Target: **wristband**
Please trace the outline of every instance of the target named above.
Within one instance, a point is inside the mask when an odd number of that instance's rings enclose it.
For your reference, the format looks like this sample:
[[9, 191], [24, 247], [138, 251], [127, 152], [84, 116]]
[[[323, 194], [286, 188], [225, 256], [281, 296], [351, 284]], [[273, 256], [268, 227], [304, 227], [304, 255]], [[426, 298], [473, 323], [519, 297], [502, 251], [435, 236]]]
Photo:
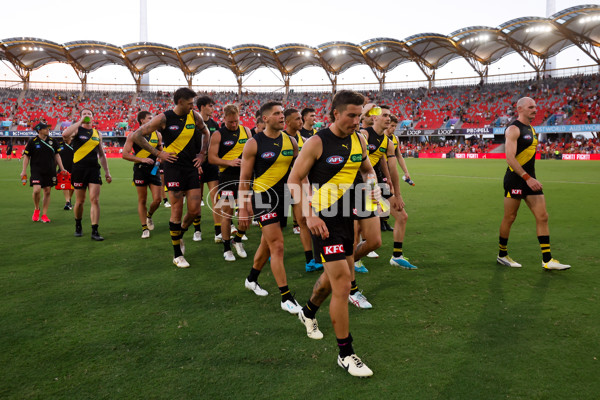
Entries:
[[524, 173], [522, 176], [522, 178], [526, 181], [530, 179], [531, 179], [531, 177], [528, 173]]

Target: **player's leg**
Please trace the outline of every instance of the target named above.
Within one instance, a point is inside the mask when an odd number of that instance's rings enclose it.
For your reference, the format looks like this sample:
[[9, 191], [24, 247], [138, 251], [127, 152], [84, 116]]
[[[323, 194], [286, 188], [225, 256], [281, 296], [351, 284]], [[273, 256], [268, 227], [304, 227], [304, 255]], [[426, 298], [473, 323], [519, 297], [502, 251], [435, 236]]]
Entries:
[[504, 197], [504, 213], [499, 232], [499, 251], [497, 259], [497, 263], [512, 267], [521, 267], [521, 265], [508, 256], [507, 245], [511, 227], [516, 219], [521, 200], [520, 198]]
[[322, 269], [323, 265], [315, 259], [310, 232], [306, 224], [306, 218], [302, 214], [301, 205], [300, 203], [296, 203], [292, 205], [292, 210], [294, 217], [294, 219], [297, 223], [300, 229], [300, 239], [304, 250], [306, 262], [305, 267], [305, 272], [310, 272]]
[[42, 188], [43, 193], [42, 208], [42, 216], [41, 218], [42, 222], [50, 222], [49, 218], [47, 216], [48, 209], [50, 204], [52, 186], [46, 186]]
[[151, 194], [152, 198], [152, 202], [151, 202], [147, 212], [146, 218], [146, 222], [150, 230], [153, 230], [154, 225], [152, 219], [153, 215], [161, 204], [161, 186], [159, 185], [150, 184], [149, 187]]
[[41, 193], [42, 189], [40, 184], [35, 184], [31, 187], [33, 188], [32, 193], [32, 197], [34, 204], [34, 212], [32, 217], [32, 221], [36, 222], [40, 220], [40, 201]]
[[86, 190], [88, 189], [84, 185], [83, 188], [78, 188], [74, 190], [75, 194], [75, 205], [73, 209], [74, 213], [75, 223], [75, 237], [82, 237], [82, 223], [83, 207], [86, 197]]
[[148, 212], [146, 204], [147, 200], [147, 190], [148, 186], [144, 185], [139, 185], [141, 186], [136, 185], [137, 197], [138, 201], [137, 206], [138, 215], [142, 228], [142, 238], [146, 238], [150, 236], [149, 231], [146, 220], [146, 216]]
[[88, 187], [89, 188], [90, 204], [90, 218], [92, 226], [92, 239], [98, 241], [104, 240], [104, 238], [100, 235], [98, 231], [98, 227], [100, 215], [100, 209], [99, 200], [101, 184], [90, 183]]
[[181, 240], [182, 232], [182, 221], [184, 192], [179, 190], [175, 191], [171, 189], [168, 193], [169, 197], [170, 209], [171, 212], [169, 222], [169, 227], [171, 242], [173, 246], [174, 254], [173, 263], [180, 268], [186, 268], [190, 266], [183, 256], [185, 249]]
[[390, 211], [395, 220], [393, 234], [394, 243], [393, 246], [393, 254], [390, 260], [390, 265], [394, 266], [398, 266], [405, 269], [419, 269], [410, 263], [403, 255], [403, 244], [408, 216], [404, 208], [400, 212], [392, 207], [391, 206]]
[[214, 180], [207, 182], [207, 184], [209, 191], [209, 195], [206, 197], [209, 197], [212, 203], [212, 211], [213, 219], [215, 234], [215, 240], [222, 240], [221, 225], [221, 216], [217, 209], [216, 210], [216, 205], [218, 201], [219, 194], [218, 187], [218, 180]]
[[[301, 308], [292, 295], [287, 284], [287, 278], [284, 263], [284, 239], [279, 219], [274, 223], [262, 226], [262, 235], [268, 247], [271, 258], [270, 263], [272, 272], [275, 279], [281, 295], [281, 305], [282, 309], [296, 315]], [[283, 214], [280, 218], [284, 218]]]

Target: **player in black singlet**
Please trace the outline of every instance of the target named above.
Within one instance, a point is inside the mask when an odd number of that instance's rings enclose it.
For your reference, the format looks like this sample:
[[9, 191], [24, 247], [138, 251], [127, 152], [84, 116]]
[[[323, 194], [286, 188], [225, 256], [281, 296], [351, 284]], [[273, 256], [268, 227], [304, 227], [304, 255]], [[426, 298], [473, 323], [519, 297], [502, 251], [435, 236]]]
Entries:
[[536, 179], [535, 168], [535, 158], [538, 141], [535, 131], [531, 125], [537, 112], [535, 101], [528, 97], [523, 97], [517, 101], [518, 118], [505, 131], [506, 143], [506, 157], [508, 166], [504, 179], [504, 216], [500, 227], [498, 264], [514, 267], [521, 267], [521, 265], [508, 256], [507, 245], [511, 227], [516, 218], [521, 201], [524, 200], [534, 215], [536, 222], [536, 230], [543, 257], [542, 267], [547, 270], [562, 270], [569, 269], [570, 265], [562, 264], [551, 256], [548, 220], [545, 198], [542, 189], [542, 184]]
[[80, 114], [80, 120], [67, 128], [62, 135], [64, 140], [71, 143], [74, 152], [71, 182], [75, 190], [76, 201], [74, 211], [76, 226], [74, 236], [82, 237], [82, 227], [81, 222], [86, 194], [86, 190], [89, 186], [90, 204], [90, 216], [92, 227], [91, 240], [100, 241], [105, 239], [99, 234], [98, 227], [100, 214], [99, 197], [102, 183], [99, 160], [104, 170], [106, 181], [111, 184], [112, 180], [102, 144], [102, 134], [92, 127], [94, 115], [90, 109], [83, 109]]
[[301, 116], [303, 124], [300, 130], [300, 135], [307, 139], [311, 137], [316, 133], [316, 129], [314, 127], [315, 122], [316, 118], [316, 114], [315, 109], [310, 107], [305, 107], [301, 112]]
[[[200, 114], [193, 110], [196, 93], [188, 88], [180, 88], [174, 92], [174, 101], [175, 107], [156, 116], [148, 123], [143, 125], [131, 134], [134, 142], [154, 156], [160, 159], [163, 166], [165, 182], [168, 189], [171, 206], [171, 215], [169, 223], [171, 240], [174, 251], [173, 263], [180, 268], [186, 268], [190, 266], [184, 256], [185, 248], [182, 237], [200, 211], [201, 196], [200, 191], [200, 179], [201, 165], [205, 161], [209, 132]], [[159, 131], [162, 135], [164, 150], [160, 151], [152, 146], [143, 136], [155, 131]], [[184, 195], [187, 199], [187, 213], [183, 216], [183, 204]]]
[[[137, 191], [138, 199], [138, 214], [142, 228], [142, 233], [141, 238], [145, 239], [150, 237], [150, 231], [154, 229], [153, 215], [160, 205], [162, 196], [162, 185], [159, 173], [159, 163], [154, 155], [134, 143], [132, 135], [127, 138], [124, 146], [122, 154], [123, 159], [134, 162], [133, 169], [133, 181]], [[143, 136], [150, 144], [150, 145], [158, 150], [162, 150], [162, 135], [155, 131]], [[150, 122], [152, 118], [152, 114], [147, 111], [140, 111], [137, 116], [137, 120], [140, 126]], [[152, 200], [149, 209], [146, 204], [148, 188], [151, 190]]]
[[[339, 350], [338, 365], [354, 376], [369, 376], [373, 373], [355, 354], [352, 345], [352, 337], [349, 331], [348, 300], [351, 284], [351, 271], [353, 267], [353, 239], [354, 235], [352, 187], [359, 169], [366, 182], [375, 181], [375, 174], [367, 156], [365, 143], [356, 132], [361, 114], [364, 97], [356, 92], [343, 90], [336, 93], [333, 99], [330, 113], [333, 123], [330, 128], [321, 130], [312, 138], [305, 143], [301, 152], [292, 169], [288, 183], [295, 201], [300, 202], [316, 247], [324, 264], [324, 272], [317, 281], [310, 299], [298, 315], [301, 322], [305, 325], [307, 334], [310, 338], [321, 339], [324, 335], [319, 331], [315, 316], [316, 310], [331, 293], [330, 314]], [[301, 187], [307, 176], [312, 186], [312, 198], [308, 199], [308, 189]], [[378, 186], [374, 185], [375, 197], [379, 194]]]

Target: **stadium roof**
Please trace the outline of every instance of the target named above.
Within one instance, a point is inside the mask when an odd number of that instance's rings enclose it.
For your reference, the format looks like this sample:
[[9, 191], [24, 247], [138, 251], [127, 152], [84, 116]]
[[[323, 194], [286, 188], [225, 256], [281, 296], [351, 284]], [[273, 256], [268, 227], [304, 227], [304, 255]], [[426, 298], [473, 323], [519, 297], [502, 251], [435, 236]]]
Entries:
[[403, 40], [388, 38], [378, 38], [367, 40], [357, 45], [349, 42], [328, 42], [315, 47], [294, 43], [284, 44], [271, 48], [258, 44], [245, 44], [227, 48], [212, 44], [198, 43], [185, 45], [175, 48], [164, 44], [145, 42], [128, 44], [120, 47], [112, 44], [94, 41], [73, 41], [61, 45], [44, 39], [23, 37], [0, 40], [0, 59], [5, 59], [11, 63], [24, 82], [28, 82], [31, 71], [54, 62], [69, 63], [84, 83], [88, 73], [110, 64], [120, 65], [129, 69], [139, 86], [142, 75], [159, 66], [169, 66], [180, 69], [190, 84], [193, 76], [208, 68], [221, 67], [231, 70], [236, 76], [241, 89], [242, 77], [264, 66], [279, 70], [287, 86], [290, 76], [309, 66], [321, 66], [335, 85], [339, 74], [356, 65], [368, 65], [382, 85], [387, 72], [406, 62], [415, 62], [431, 82], [435, 77], [435, 71], [452, 60], [463, 57], [482, 76], [487, 73], [487, 67], [510, 53], [516, 52], [539, 73], [546, 68], [546, 60], [574, 44], [600, 65], [600, 6], [592, 4], [568, 8], [548, 17], [522, 17], [505, 22], [497, 27], [475, 26], [459, 29], [447, 35], [436, 33], [423, 33], [410, 36]]

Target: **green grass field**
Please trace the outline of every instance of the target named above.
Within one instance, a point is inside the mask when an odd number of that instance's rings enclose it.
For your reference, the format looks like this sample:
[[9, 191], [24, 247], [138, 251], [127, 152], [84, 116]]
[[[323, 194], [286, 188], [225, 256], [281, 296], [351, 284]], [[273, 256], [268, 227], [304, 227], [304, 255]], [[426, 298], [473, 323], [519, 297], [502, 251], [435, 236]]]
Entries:
[[[186, 257], [193, 267], [183, 271], [173, 267], [168, 227], [169, 210], [161, 207], [154, 216], [156, 228], [149, 240], [141, 240], [135, 191], [131, 184], [131, 165], [121, 160], [109, 160], [114, 183], [102, 186], [100, 231], [105, 242], [90, 241], [89, 204], [84, 207], [84, 238], [73, 238], [73, 212], [63, 211], [62, 193], [53, 190], [49, 224], [32, 223], [31, 188], [20, 186], [18, 161], [0, 161], [0, 241], [2, 248], [0, 271], [0, 399], [88, 399], [92, 398], [181, 399], [595, 399], [600, 398], [600, 275], [599, 228], [600, 162], [538, 161], [537, 169], [548, 203], [553, 257], [573, 266], [569, 271], [543, 272], [533, 217], [524, 204], [509, 239], [510, 255], [524, 265], [520, 270], [496, 265], [498, 230], [502, 214], [502, 180], [506, 164], [501, 160], [408, 160], [415, 187], [401, 184], [410, 219], [403, 249], [419, 271], [397, 270], [388, 264], [392, 246], [392, 233], [384, 232], [378, 260], [364, 260], [370, 272], [357, 277], [359, 285], [375, 308], [362, 311], [349, 304], [351, 329], [357, 353], [375, 373], [370, 379], [353, 378], [336, 365], [337, 348], [326, 303], [317, 314], [324, 340], [310, 340], [298, 320], [280, 309], [278, 289], [267, 267], [259, 280], [270, 296], [260, 299], [243, 286], [260, 233], [256, 227], [249, 230], [248, 259], [225, 264], [221, 245], [215, 245], [208, 208], [203, 208], [204, 241], [195, 244], [188, 232]], [[286, 266], [289, 284], [301, 304], [307, 300], [317, 275], [304, 272], [304, 257], [298, 236], [292, 235], [290, 227], [286, 232]]]

